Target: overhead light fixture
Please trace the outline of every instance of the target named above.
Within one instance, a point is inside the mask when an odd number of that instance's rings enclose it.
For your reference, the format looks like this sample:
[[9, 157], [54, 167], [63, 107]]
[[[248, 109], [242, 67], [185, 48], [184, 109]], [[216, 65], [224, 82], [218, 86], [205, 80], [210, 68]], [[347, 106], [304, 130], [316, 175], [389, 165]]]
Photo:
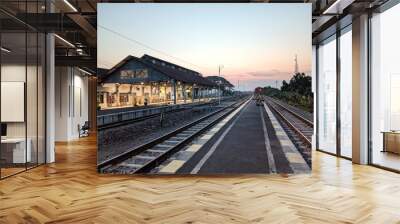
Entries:
[[54, 34], [55, 36], [56, 37], [60, 40], [64, 42], [66, 44], [72, 47], [73, 48], [75, 48], [75, 45], [65, 39], [60, 36], [56, 34]]
[[337, 6], [340, 1], [341, 0], [336, 0], [333, 4], [328, 7], [323, 13], [324, 14], [332, 14], [331, 10], [332, 12], [332, 10], [337, 8]]
[[68, 0], [64, 0], [64, 3], [68, 5], [74, 12], [78, 12], [78, 11]]
[[3, 51], [7, 53], [10, 53], [12, 51], [4, 47], [1, 47], [1, 51]]
[[85, 70], [78, 67], [78, 70], [90, 76], [93, 75], [93, 74]]
[[326, 15], [329, 14], [334, 14], [339, 15], [337, 14], [342, 14], [344, 9], [353, 3], [356, 0], [336, 0], [333, 4], [328, 7], [322, 14]]

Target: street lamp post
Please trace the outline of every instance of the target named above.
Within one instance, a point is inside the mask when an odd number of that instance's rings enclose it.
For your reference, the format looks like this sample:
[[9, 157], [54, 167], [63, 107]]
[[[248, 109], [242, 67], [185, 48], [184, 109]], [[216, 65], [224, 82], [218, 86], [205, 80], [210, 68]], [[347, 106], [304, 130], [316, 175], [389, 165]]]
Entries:
[[240, 81], [238, 78], [237, 85], [237, 92], [239, 96], [241, 95], [240, 90]]

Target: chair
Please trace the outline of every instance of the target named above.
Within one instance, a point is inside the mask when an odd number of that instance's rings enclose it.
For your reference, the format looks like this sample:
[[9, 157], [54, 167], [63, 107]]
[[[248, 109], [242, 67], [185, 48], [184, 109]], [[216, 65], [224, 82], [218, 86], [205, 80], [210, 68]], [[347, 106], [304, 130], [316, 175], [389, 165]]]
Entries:
[[85, 121], [85, 122], [82, 126], [78, 125], [79, 137], [79, 138], [84, 137], [85, 137], [89, 136], [89, 132], [90, 126], [89, 121]]

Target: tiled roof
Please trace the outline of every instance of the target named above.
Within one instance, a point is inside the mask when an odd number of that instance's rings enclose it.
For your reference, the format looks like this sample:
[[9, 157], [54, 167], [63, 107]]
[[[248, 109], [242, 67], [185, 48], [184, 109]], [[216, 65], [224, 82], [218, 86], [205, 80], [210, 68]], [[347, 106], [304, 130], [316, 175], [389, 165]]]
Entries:
[[183, 82], [187, 83], [203, 85], [208, 86], [217, 86], [212, 82], [201, 76], [200, 74], [196, 75], [192, 70], [186, 71], [184, 69], [180, 70], [176, 68], [172, 68], [171, 66], [163, 65], [159, 63], [152, 63], [151, 60], [145, 59], [140, 60], [150, 67], [152, 67], [157, 70], [173, 79]]
[[101, 68], [97, 68], [97, 77], [99, 81], [103, 79], [103, 76], [104, 78], [107, 74], [109, 70], [110, 69]]
[[222, 77], [218, 76], [208, 76], [204, 78], [209, 79], [207, 80], [212, 81], [214, 83], [218, 83], [219, 80], [221, 83], [221, 85], [231, 88], [235, 86], [229, 82], [229, 81]]
[[[99, 77], [99, 81], [104, 80], [108, 76], [115, 72], [121, 67], [127, 63], [132, 60], [136, 60], [164, 74], [172, 79], [186, 83], [207, 86], [217, 86], [215, 83], [201, 76], [201, 74], [197, 72], [169, 62], [147, 55], [145, 55], [139, 58], [129, 55], [116, 65], [112, 68], [108, 70], [105, 74], [101, 74], [101, 77]], [[152, 63], [154, 59], [157, 63]]]

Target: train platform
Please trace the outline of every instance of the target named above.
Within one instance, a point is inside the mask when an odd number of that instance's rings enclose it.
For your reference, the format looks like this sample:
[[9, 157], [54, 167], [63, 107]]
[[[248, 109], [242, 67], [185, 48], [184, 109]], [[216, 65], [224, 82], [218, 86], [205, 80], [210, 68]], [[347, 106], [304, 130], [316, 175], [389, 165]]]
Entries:
[[[193, 101], [190, 99], [186, 100], [186, 101], [182, 100], [178, 100], [175, 105], [173, 101], [169, 101], [160, 103], [151, 103], [146, 106], [142, 105], [134, 106], [130, 105], [122, 106], [118, 106], [110, 107], [106, 109], [97, 110], [97, 115], [106, 115], [127, 112], [156, 108], [169, 106], [178, 105], [193, 105], [215, 101], [219, 100], [218, 99], [217, 97], [210, 97], [208, 98], [200, 99], [196, 99]], [[221, 97], [221, 100], [226, 100], [230, 98], [231, 97]]]
[[265, 103], [261, 106], [257, 106], [254, 100], [249, 100], [220, 122], [193, 141], [183, 149], [174, 155], [153, 171], [154, 173], [169, 174], [175, 173], [186, 174], [232, 174], [255, 173], [265, 174], [266, 173], [306, 173], [311, 170], [302, 156], [284, 130], [276, 117]]

